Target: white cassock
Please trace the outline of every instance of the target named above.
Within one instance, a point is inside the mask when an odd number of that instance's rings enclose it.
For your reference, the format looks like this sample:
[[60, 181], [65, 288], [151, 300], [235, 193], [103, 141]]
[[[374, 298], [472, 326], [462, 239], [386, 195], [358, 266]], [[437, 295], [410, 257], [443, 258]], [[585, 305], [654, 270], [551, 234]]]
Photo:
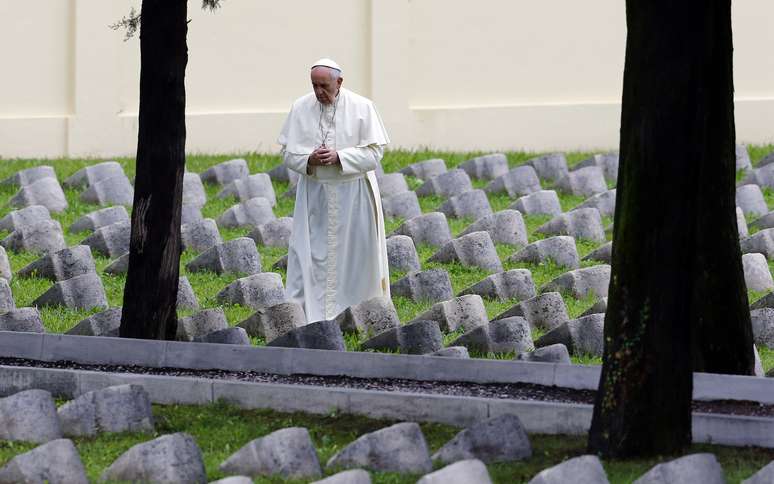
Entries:
[[[278, 139], [286, 166], [300, 174], [297, 187], [292, 233], [289, 245], [286, 290], [287, 299], [303, 305], [308, 322], [332, 319], [347, 307], [377, 296], [389, 296], [389, 274], [382, 208], [375, 172], [383, 155], [383, 147], [390, 141], [381, 120], [371, 101], [341, 87], [336, 106], [319, 104], [313, 92], [295, 101]], [[307, 164], [309, 155], [324, 143], [325, 147], [338, 151], [340, 165], [311, 167], [308, 175]]]

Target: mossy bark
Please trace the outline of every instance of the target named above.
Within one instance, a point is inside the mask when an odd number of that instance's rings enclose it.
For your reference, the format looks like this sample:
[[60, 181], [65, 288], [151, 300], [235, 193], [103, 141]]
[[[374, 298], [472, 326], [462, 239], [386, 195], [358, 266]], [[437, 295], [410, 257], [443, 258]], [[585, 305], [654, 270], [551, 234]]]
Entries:
[[181, 247], [180, 229], [183, 177], [185, 166], [185, 89], [184, 80], [187, 61], [187, 0], [143, 0], [140, 23], [140, 41], [141, 57], [139, 127], [129, 265], [125, 289], [120, 333], [122, 337], [157, 339], [172, 339], [175, 335], [177, 322], [176, 307]]
[[750, 374], [753, 366], [751, 327], [735, 217], [735, 133], [733, 107], [731, 0], [651, 1], [627, 0], [627, 39], [620, 138], [620, 160], [614, 228], [611, 282], [605, 324], [605, 347], [602, 372], [589, 439], [589, 451], [613, 458], [677, 453], [691, 443], [692, 370]]

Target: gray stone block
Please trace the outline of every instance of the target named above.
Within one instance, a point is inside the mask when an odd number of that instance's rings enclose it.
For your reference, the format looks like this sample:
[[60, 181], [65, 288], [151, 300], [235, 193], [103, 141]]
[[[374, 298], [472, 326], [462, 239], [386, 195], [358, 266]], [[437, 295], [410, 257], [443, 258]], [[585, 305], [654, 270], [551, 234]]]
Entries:
[[543, 155], [526, 161], [525, 164], [533, 167], [540, 178], [548, 181], [556, 182], [569, 172], [566, 159], [564, 153], [550, 153], [552, 154]]
[[33, 301], [32, 306], [61, 306], [79, 309], [108, 308], [107, 298], [100, 278], [96, 273], [92, 272], [73, 277], [69, 279], [57, 282], [39, 297]]
[[297, 479], [322, 477], [322, 473], [316, 450], [307, 429], [299, 427], [292, 427], [278, 430], [260, 438], [252, 440], [233, 454], [220, 465], [221, 472], [227, 473], [248, 475], [252, 477], [265, 476], [276, 476], [286, 479]]
[[411, 237], [415, 245], [425, 244], [438, 247], [444, 244], [452, 239], [446, 216], [440, 212], [430, 212], [407, 220], [396, 229], [392, 235], [405, 235]]
[[161, 482], [169, 484], [184, 484], [207, 483], [207, 477], [201, 451], [192, 437], [185, 433], [175, 433], [161, 436], [153, 440], [135, 445], [120, 456], [101, 474], [101, 481]]
[[[771, 228], [774, 228], [774, 211], [771, 211], [766, 214], [758, 218], [754, 221], [749, 224], [752, 227], [754, 227], [760, 230]], [[741, 208], [737, 207], [737, 214], [742, 213], [742, 220], [745, 220], [743, 213]], [[2, 228], [2, 221], [0, 221], [0, 228]]]
[[402, 272], [417, 271], [421, 269], [419, 258], [413, 241], [410, 237], [403, 235], [393, 235], [386, 240], [387, 251], [389, 268], [391, 273], [396, 272]]
[[16, 173], [5, 179], [0, 182], [1, 185], [6, 185], [27, 186], [42, 178], [50, 178], [57, 179], [53, 166], [41, 165], [17, 171]]
[[4, 239], [0, 243], [4, 248], [18, 252], [30, 252], [42, 254], [63, 249], [67, 246], [63, 235], [61, 226], [57, 220], [43, 220], [32, 224], [22, 226], [13, 231]]
[[460, 169], [453, 169], [446, 172], [439, 174], [428, 179], [414, 191], [420, 196], [437, 195], [445, 198], [463, 193], [473, 189], [470, 178], [464, 170]]
[[480, 231], [458, 237], [449, 241], [427, 260], [433, 262], [447, 263], [456, 261], [460, 263], [465, 267], [477, 267], [492, 272], [501, 272], [503, 268], [495, 247], [488, 232]]
[[761, 253], [765, 255], [767, 259], [774, 260], [774, 228], [769, 229], [764, 229], [750, 236], [740, 240], [740, 246], [743, 254], [750, 253]]
[[573, 210], [584, 208], [596, 208], [602, 216], [613, 216], [615, 212], [616, 193], [616, 189], [612, 189], [593, 195], [577, 206]]
[[29, 442], [41, 444], [62, 437], [62, 431], [58, 417], [55, 402], [50, 392], [43, 390], [33, 389], [16, 393], [10, 396], [0, 399], [0, 440]]
[[770, 152], [758, 161], [757, 164], [758, 167], [763, 167], [774, 163], [774, 152]]
[[604, 469], [598, 457], [593, 455], [585, 455], [566, 460], [559, 464], [544, 470], [539, 473], [529, 481], [529, 484], [563, 484], [571, 482], [575, 484], [608, 484], [609, 482]]
[[396, 310], [391, 299], [387, 297], [376, 297], [349, 307], [337, 316], [335, 319], [343, 331], [349, 333], [356, 333], [361, 332], [367, 335], [375, 335], [396, 327], [400, 326], [400, 321]]
[[429, 354], [429, 356], [434, 356], [454, 358], [468, 359], [470, 358], [469, 353], [466, 347], [462, 346], [450, 346], [452, 347], [443, 348], [439, 350]]
[[562, 213], [562, 209], [560, 201], [557, 194], [554, 190], [539, 190], [524, 196], [520, 197], [512, 204], [508, 208], [517, 210], [525, 215], [549, 215], [554, 216]]
[[754, 184], [747, 184], [736, 188], [736, 193], [735, 197], [736, 201], [736, 206], [740, 207], [745, 215], [763, 216], [769, 212], [767, 205], [760, 187]]
[[480, 484], [491, 484], [492, 482], [487, 469], [483, 462], [476, 459], [467, 459], [456, 462], [434, 472], [424, 475], [416, 484], [469, 484], [473, 483]]
[[281, 275], [273, 272], [264, 272], [250, 275], [236, 280], [218, 293], [217, 297], [217, 301], [222, 304], [239, 304], [256, 310], [262, 308], [270, 307], [280, 303], [285, 302], [285, 292]]
[[93, 252], [111, 258], [116, 258], [130, 251], [131, 227], [130, 223], [120, 222], [98, 228], [90, 235], [81, 241], [80, 244], [89, 246]]
[[526, 226], [520, 212], [511, 209], [508, 209], [482, 216], [472, 224], [465, 228], [460, 234], [460, 236], [466, 235], [478, 231], [484, 231], [488, 232], [493, 242], [518, 246], [526, 246], [528, 243], [528, 236]]
[[499, 353], [530, 351], [534, 349], [529, 322], [522, 317], [516, 316], [492, 321], [486, 325], [477, 327], [461, 336], [451, 343], [452, 346], [465, 346], [468, 350], [484, 353], [494, 352]]
[[596, 166], [587, 166], [589, 167], [580, 168], [570, 172], [557, 181], [556, 185], [559, 190], [573, 195], [588, 196], [604, 192], [608, 190], [603, 170]]
[[11, 310], [4, 313], [0, 314], [0, 331], [26, 332], [41, 333], [45, 332], [44, 327], [37, 308], [35, 307], [24, 307]]
[[64, 249], [50, 253], [32, 262], [17, 272], [18, 277], [33, 277], [46, 278], [55, 281], [61, 281], [85, 274], [95, 272], [95, 264], [89, 247], [85, 245], [78, 245], [71, 248]]
[[445, 444], [432, 456], [432, 460], [438, 460], [445, 464], [467, 459], [478, 459], [485, 463], [511, 462], [529, 459], [532, 455], [531, 445], [525, 429], [516, 415], [506, 413], [474, 424], [461, 431]]
[[183, 204], [181, 210], [181, 225], [183, 225], [197, 221], [203, 218], [201, 211], [199, 207], [193, 205]]
[[764, 377], [766, 376], [758, 350], [755, 344], [753, 344], [754, 366], [753, 376], [758, 377]]
[[218, 330], [227, 329], [229, 325], [225, 315], [221, 308], [213, 308], [211, 309], [205, 309], [187, 317], [180, 318], [178, 321], [176, 339], [180, 341], [192, 341], [197, 337], [203, 336]]
[[508, 196], [514, 198], [530, 194], [541, 190], [540, 182], [536, 172], [531, 166], [525, 165], [515, 168], [491, 181], [485, 188], [485, 192], [494, 194], [506, 192]]
[[271, 203], [268, 199], [261, 197], [256, 197], [235, 205], [226, 210], [217, 220], [218, 227], [225, 228], [248, 227], [254, 228], [275, 219]]
[[595, 249], [585, 256], [582, 260], [585, 261], [596, 261], [604, 263], [608, 265], [612, 263], [612, 242], [608, 242]]
[[130, 218], [126, 209], [123, 205], [118, 205], [97, 210], [84, 215], [76, 220], [68, 229], [70, 233], [76, 233], [86, 231], [93, 231], [99, 228], [116, 223], [130, 223]]
[[361, 469], [353, 469], [351, 470], [343, 471], [321, 480], [312, 482], [312, 484], [371, 484], [372, 481], [368, 472]]
[[535, 341], [535, 346], [539, 348], [559, 343], [564, 344], [571, 355], [588, 354], [601, 357], [603, 352], [603, 348], [604, 342], [603, 333], [605, 314], [593, 314], [576, 319], [567, 322], [550, 331]]
[[510, 262], [525, 262], [535, 264], [541, 264], [547, 261], [553, 261], [556, 265], [572, 269], [579, 268], [580, 262], [574, 237], [568, 236], [554, 236], [534, 242], [528, 245], [521, 250], [511, 255], [507, 260]]
[[566, 346], [560, 343], [558, 343], [535, 349], [535, 351], [518, 353], [515, 358], [517, 361], [539, 362], [563, 364], [571, 364], [570, 356]]
[[574, 169], [584, 168], [588, 166], [596, 166], [602, 169], [604, 174], [605, 179], [609, 182], [616, 183], [617, 179], [619, 162], [619, 155], [616, 153], [608, 153], [604, 154], [596, 154], [591, 157], [584, 160], [575, 165]]
[[218, 274], [229, 273], [255, 274], [261, 272], [261, 260], [254, 241], [246, 237], [240, 237], [209, 248], [186, 265], [186, 269], [190, 272], [212, 271]]
[[25, 226], [29, 226], [44, 221], [51, 220], [50, 212], [47, 208], [41, 205], [31, 205], [27, 207], [12, 211], [0, 219], [0, 230], [13, 231]]
[[752, 165], [746, 145], [740, 144], [736, 144], [735, 148], [736, 162], [736, 170], [748, 170], [752, 169]]
[[338, 323], [333, 319], [314, 322], [291, 329], [287, 332], [268, 342], [267, 346], [294, 348], [301, 348], [340, 351], [346, 351], [346, 347], [341, 329]]
[[199, 208], [203, 207], [207, 201], [207, 196], [202, 181], [198, 174], [188, 172], [184, 173], [183, 185], [182, 204]]
[[774, 480], [774, 459], [769, 464], [765, 466], [748, 479], [744, 480], [741, 484], [771, 484]]
[[540, 288], [540, 292], [544, 292], [553, 291], [566, 293], [577, 299], [584, 298], [593, 293], [596, 297], [604, 297], [608, 295], [608, 289], [610, 281], [611, 267], [605, 264], [570, 271], [559, 276], [546, 284]]
[[391, 284], [391, 292], [393, 296], [400, 296], [408, 298], [414, 301], [425, 301], [434, 302], [447, 300], [453, 297], [451, 281], [447, 272], [441, 269], [433, 269], [425, 271], [412, 272], [403, 277]]
[[294, 171], [289, 169], [284, 163], [281, 163], [267, 172], [267, 173], [273, 181], [284, 182], [288, 182], [294, 185], [299, 175], [298, 173]]
[[437, 322], [428, 320], [416, 320], [408, 324], [387, 330], [372, 337], [361, 344], [361, 350], [380, 350], [399, 351], [405, 354], [428, 354], [437, 351], [443, 347], [443, 336]]
[[725, 484], [726, 480], [722, 468], [713, 454], [707, 453], [699, 453], [689, 455], [667, 462], [656, 465], [641, 477], [634, 481], [634, 484], [669, 484], [673, 483], [698, 484]]
[[476, 157], [462, 163], [457, 167], [464, 170], [472, 179], [483, 180], [492, 180], [507, 173], [509, 169], [507, 157], [502, 152]]
[[15, 309], [16, 308], [11, 288], [7, 280], [3, 278], [0, 278], [0, 313], [4, 313]]
[[749, 234], [748, 228], [744, 214], [740, 207], [736, 207], [736, 219], [738, 231], [739, 238], [747, 237]]
[[409, 175], [426, 181], [428, 179], [446, 172], [447, 168], [444, 159], [430, 159], [428, 160], [420, 161], [407, 166], [399, 171], [405, 175]]
[[558, 215], [538, 228], [535, 232], [550, 235], [568, 235], [577, 238], [586, 239], [597, 242], [606, 242], [605, 234], [600, 213], [596, 208], [582, 208]]
[[437, 210], [443, 213], [448, 217], [453, 218], [472, 218], [476, 219], [493, 213], [485, 192], [477, 189], [449, 197]]
[[592, 306], [581, 314], [581, 316], [585, 316], [593, 314], [602, 314], [606, 313], [607, 307], [607, 303], [608, 297], [602, 297], [595, 302]]
[[88, 484], [86, 473], [78, 452], [73, 442], [68, 439], [56, 439], [14, 457], [0, 470], [0, 484], [14, 484], [18, 483], [39, 484]]
[[87, 203], [91, 203], [100, 205], [117, 204], [131, 206], [133, 202], [134, 194], [134, 190], [128, 178], [123, 174], [102, 179], [91, 184], [85, 191], [81, 193], [80, 200]]
[[92, 336], [101, 336], [118, 337], [121, 320], [122, 307], [118, 307], [105, 310], [92, 315], [80, 321], [72, 328], [65, 333], [69, 335]]
[[131, 384], [124, 384], [88, 392], [62, 405], [57, 411], [64, 435], [70, 437], [94, 436], [102, 432], [153, 432], [155, 428], [149, 395], [141, 385]]
[[752, 310], [751, 315], [752, 329], [754, 344], [758, 346], [763, 346], [774, 350], [774, 309], [766, 307], [763, 308]]
[[774, 289], [774, 280], [770, 272], [767, 259], [763, 254], [757, 253], [748, 253], [742, 255], [742, 259], [745, 283], [748, 290], [759, 291], [769, 291]]
[[0, 246], [0, 277], [8, 281], [12, 280], [12, 271], [10, 263], [8, 256], [4, 247]]
[[525, 318], [530, 323], [531, 327], [540, 329], [545, 331], [549, 331], [570, 320], [569, 319], [565, 303], [560, 293], [555, 292], [547, 292], [521, 302], [513, 306], [501, 314], [495, 317], [496, 320], [515, 316], [520, 316]]
[[226, 185], [218, 194], [217, 197], [222, 199], [232, 196], [243, 202], [256, 198], [263, 198], [267, 200], [272, 208], [276, 203], [276, 196], [269, 175], [265, 173], [257, 173], [244, 178], [234, 180]]
[[204, 183], [209, 183], [221, 185], [225, 185], [235, 180], [245, 178], [249, 175], [247, 163], [244, 159], [233, 159], [218, 164], [211, 167], [199, 175], [201, 179]]
[[63, 182], [64, 186], [70, 188], [77, 188], [88, 187], [97, 182], [103, 179], [121, 175], [125, 175], [123, 169], [120, 164], [114, 161], [108, 161], [89, 166], [77, 171]]
[[770, 293], [760, 298], [750, 305], [750, 309], [752, 310], [766, 308], [774, 308], [774, 293]]
[[249, 477], [245, 476], [231, 476], [215, 481], [213, 481], [209, 484], [253, 484], [253, 479]]
[[215, 220], [207, 218], [208, 219], [202, 219], [181, 225], [181, 243], [184, 250], [191, 250], [195, 252], [202, 252], [223, 242]]
[[271, 267], [272, 270], [277, 271], [287, 271], [288, 256], [289, 255], [285, 254], [279, 258]]
[[409, 219], [421, 215], [422, 213], [416, 193], [412, 191], [406, 191], [382, 198], [382, 207], [385, 218], [398, 218]]
[[758, 185], [763, 188], [774, 188], [774, 164], [769, 163], [769, 164], [756, 168], [747, 172], [747, 175], [742, 182], [742, 184], [748, 184], [753, 183]]
[[481, 297], [477, 295], [465, 295], [441, 302], [435, 304], [429, 309], [418, 316], [413, 320], [429, 320], [436, 321], [443, 332], [452, 332], [461, 328], [468, 331], [480, 326], [486, 325], [488, 322], [487, 312]]
[[110, 274], [116, 275], [121, 274], [125, 274], [128, 272], [129, 258], [129, 253], [127, 252], [111, 262], [110, 264], [106, 266], [103, 272]]
[[245, 329], [249, 336], [263, 338], [267, 341], [271, 341], [291, 330], [306, 324], [306, 317], [302, 306], [293, 302], [285, 302], [271, 306], [259, 309], [252, 315], [245, 320], [239, 323], [238, 326]]
[[186, 276], [181, 276], [179, 279], [177, 298], [177, 304], [176, 306], [178, 310], [194, 310], [199, 309], [199, 303], [197, 298], [189, 281]]
[[331, 458], [327, 464], [327, 468], [349, 468], [360, 467], [378, 471], [408, 473], [427, 473], [432, 471], [432, 465], [427, 444], [420, 428], [416, 423], [410, 422], [400, 423], [363, 435], [345, 447]]
[[409, 190], [404, 175], [401, 173], [387, 173], [377, 177], [379, 190], [382, 198], [389, 197]]
[[46, 178], [39, 179], [28, 185], [22, 186], [16, 194], [10, 199], [9, 204], [15, 207], [28, 207], [34, 205], [40, 205], [45, 206], [50, 212], [62, 212], [68, 208], [68, 204], [61, 186], [55, 178]]
[[514, 269], [497, 273], [491, 275], [460, 292], [459, 296], [470, 294], [477, 294], [486, 299], [495, 300], [506, 300], [513, 299], [522, 300], [531, 298], [536, 295], [536, 289], [532, 277], [531, 271], [527, 269]]
[[253, 239], [257, 245], [288, 248], [289, 242], [292, 233], [293, 221], [292, 217], [281, 217], [281, 218], [270, 221], [258, 226], [250, 232], [249, 237]]
[[244, 329], [240, 327], [231, 327], [229, 328], [214, 331], [201, 336], [198, 336], [193, 339], [194, 342], [213, 343], [221, 344], [244, 345], [252, 345], [249, 337]]

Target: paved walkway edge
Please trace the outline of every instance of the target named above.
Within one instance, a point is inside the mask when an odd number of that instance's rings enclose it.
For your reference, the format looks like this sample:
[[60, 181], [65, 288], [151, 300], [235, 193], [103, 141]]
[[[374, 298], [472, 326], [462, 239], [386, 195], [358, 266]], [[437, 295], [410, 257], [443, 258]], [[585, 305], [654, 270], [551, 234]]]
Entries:
[[[516, 361], [479, 359], [460, 359], [439, 357], [362, 352], [342, 352], [321, 350], [164, 341], [0, 331], [0, 357], [12, 357], [48, 361], [71, 361], [83, 364], [122, 365], [199, 369], [245, 370], [283, 375], [298, 374], [346, 376], [360, 378], [393, 378], [428, 381], [453, 381], [477, 383], [527, 383], [568, 388], [597, 390], [601, 367], [585, 365], [565, 365]], [[745, 400], [774, 405], [774, 378], [694, 373], [694, 400]]]
[[[269, 409], [282, 412], [301, 412], [324, 415], [334, 413], [353, 414], [379, 419], [441, 423], [463, 427], [485, 418], [510, 413], [517, 414], [529, 433], [572, 435], [584, 435], [591, 424], [592, 405], [435, 395], [296, 385], [237, 382], [197, 378], [98, 372], [93, 371], [0, 366], [0, 397], [33, 388], [49, 390], [58, 398], [73, 398], [86, 392], [114, 385], [131, 383], [143, 385], [154, 403], [200, 405], [223, 401], [248, 409]], [[693, 413], [693, 441], [735, 446], [753, 446], [774, 448], [774, 419]]]

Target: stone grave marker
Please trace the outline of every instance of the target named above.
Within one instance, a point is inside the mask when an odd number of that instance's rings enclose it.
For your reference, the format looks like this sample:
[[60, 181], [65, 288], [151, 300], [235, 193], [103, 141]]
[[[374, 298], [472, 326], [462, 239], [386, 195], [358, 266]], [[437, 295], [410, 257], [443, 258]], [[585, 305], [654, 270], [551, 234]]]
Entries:
[[33, 225], [39, 222], [51, 220], [50, 212], [47, 208], [41, 205], [30, 205], [30, 206], [9, 212], [8, 214], [0, 219], [0, 230], [13, 231], [23, 227]]
[[413, 241], [410, 237], [403, 235], [394, 235], [386, 239], [387, 255], [390, 272], [402, 272], [419, 271], [421, 266], [417, 252]]
[[270, 307], [285, 302], [285, 293], [281, 275], [273, 272], [261, 272], [237, 279], [220, 291], [216, 297], [217, 301], [222, 304], [239, 304], [257, 310], [261, 308]]
[[520, 212], [511, 209], [508, 209], [482, 216], [472, 224], [465, 228], [460, 234], [461, 236], [469, 234], [473, 232], [482, 231], [488, 232], [493, 242], [518, 246], [526, 246], [528, 243], [528, 236], [526, 226]]
[[42, 178], [50, 178], [57, 179], [53, 166], [44, 165], [22, 169], [4, 180], [0, 181], [0, 185], [6, 185], [27, 186]]
[[613, 216], [615, 211], [616, 189], [611, 189], [597, 194], [590, 197], [573, 209], [573, 210], [585, 208], [596, 208], [602, 216]]
[[96, 273], [92, 272], [73, 277], [69, 279], [56, 282], [53, 286], [32, 302], [32, 306], [62, 306], [77, 309], [108, 308], [108, 304], [107, 299], [101, 279]]
[[114, 161], [107, 161], [82, 168], [66, 179], [62, 184], [68, 188], [87, 188], [100, 180], [125, 174], [120, 164]]
[[525, 215], [549, 215], [554, 216], [562, 213], [562, 208], [557, 193], [553, 190], [540, 190], [521, 197], [520, 197], [512, 204], [508, 208], [517, 210]]
[[235, 205], [226, 210], [217, 220], [218, 227], [224, 228], [247, 227], [253, 228], [266, 223], [276, 218], [272, 210], [271, 202], [265, 198], [261, 197], [256, 197]]
[[540, 233], [548, 235], [568, 235], [577, 238], [585, 239], [597, 242], [604, 242], [606, 239], [601, 217], [599, 211], [595, 208], [582, 208], [558, 215], [536, 229], [536, 233]]
[[176, 339], [180, 341], [192, 341], [197, 337], [206, 335], [214, 331], [225, 329], [229, 327], [225, 314], [221, 308], [211, 308], [202, 310], [190, 316], [184, 317], [178, 320]]
[[62, 212], [68, 208], [68, 204], [63, 191], [58, 181], [54, 178], [41, 178], [26, 186], [22, 186], [16, 194], [12, 197], [8, 203], [12, 206], [21, 208], [36, 205], [42, 205], [52, 212]]
[[590, 166], [578, 169], [570, 172], [557, 181], [556, 185], [559, 190], [573, 195], [590, 196], [607, 191], [608, 189], [603, 170], [596, 166]]
[[477, 422], [458, 433], [432, 456], [433, 460], [448, 464], [466, 459], [477, 459], [485, 463], [511, 462], [525, 460], [532, 457], [532, 448], [527, 434], [517, 415], [507, 413]]
[[122, 308], [118, 307], [105, 310], [92, 315], [80, 321], [72, 328], [65, 333], [69, 335], [90, 336], [99, 336], [118, 337], [121, 319]]
[[253, 229], [248, 236], [254, 240], [257, 245], [288, 248], [290, 239], [292, 233], [293, 221], [292, 217], [281, 217], [281, 218], [269, 221]]
[[58, 221], [49, 219], [37, 222], [30, 225], [25, 225], [16, 229], [0, 242], [3, 247], [18, 252], [31, 252], [39, 254], [45, 254], [49, 252], [56, 251], [66, 248], [66, 243], [63, 235], [61, 226]]
[[584, 168], [590, 166], [596, 166], [602, 169], [604, 174], [605, 179], [609, 182], [616, 183], [617, 179], [619, 162], [619, 155], [616, 153], [607, 153], [605, 154], [596, 154], [582, 161], [575, 165], [574, 169]]
[[536, 350], [529, 352], [521, 352], [516, 355], [515, 360], [521, 361], [566, 364], [572, 364], [566, 345], [559, 343], [535, 349]]
[[285, 479], [304, 479], [321, 477], [322, 473], [316, 450], [307, 429], [300, 427], [282, 428], [260, 438], [252, 440], [242, 447], [220, 464], [220, 471], [227, 474], [234, 474], [247, 475], [252, 477], [265, 476], [276, 476]]
[[389, 197], [409, 190], [404, 175], [401, 173], [387, 173], [378, 177], [378, 185], [381, 196], [383, 198]]
[[255, 274], [261, 272], [261, 259], [253, 240], [246, 237], [240, 237], [214, 246], [206, 250], [185, 266], [189, 272], [211, 271], [218, 274], [229, 273]]
[[89, 484], [85, 470], [77, 450], [72, 441], [68, 439], [55, 439], [26, 452], [18, 454], [9, 460], [4, 467], [0, 468], [0, 483], [47, 483], [56, 484], [60, 483], [75, 484]]
[[93, 231], [99, 228], [116, 223], [130, 223], [130, 218], [125, 207], [121, 205], [118, 205], [97, 210], [84, 215], [75, 221], [68, 229], [70, 233], [75, 233], [87, 231]]
[[396, 310], [391, 299], [387, 297], [375, 297], [349, 307], [336, 316], [335, 320], [345, 333], [356, 333], [361, 332], [367, 335], [372, 336], [397, 327], [401, 324]]
[[481, 326], [488, 324], [488, 319], [486, 310], [481, 296], [475, 295], [464, 295], [445, 301], [434, 304], [431, 308], [417, 316], [413, 321], [426, 320], [436, 321], [443, 332], [453, 332], [460, 328], [469, 331]]
[[70, 437], [92, 437], [102, 432], [153, 432], [155, 428], [149, 395], [141, 385], [133, 384], [124, 384], [87, 392], [61, 406], [57, 411], [64, 435]]
[[435, 246], [441, 246], [452, 239], [446, 216], [440, 212], [431, 212], [407, 220], [396, 229], [392, 235], [405, 235], [411, 237], [415, 245], [424, 244]]
[[207, 203], [207, 196], [203, 184], [198, 174], [189, 172], [184, 172], [182, 200], [183, 205], [187, 205], [196, 207], [200, 209], [202, 207]]
[[531, 327], [540, 329], [545, 331], [549, 331], [570, 320], [569, 319], [566, 306], [560, 293], [555, 292], [547, 292], [521, 302], [513, 306], [501, 314], [495, 317], [495, 320], [516, 316], [520, 316], [525, 318], [530, 323]]
[[213, 219], [207, 218], [181, 225], [181, 242], [183, 250], [191, 250], [195, 252], [202, 252], [210, 248], [223, 243], [217, 224]]
[[566, 158], [563, 153], [552, 153], [534, 158], [533, 158], [525, 162], [525, 165], [533, 167], [540, 179], [556, 182], [568, 173], [568, 168]]
[[435, 302], [447, 300], [453, 297], [451, 282], [449, 275], [445, 270], [439, 269], [432, 269], [423, 271], [411, 272], [390, 285], [392, 296], [402, 296], [410, 299], [413, 301], [426, 301]]
[[416, 193], [412, 191], [405, 191], [391, 196], [382, 198], [382, 207], [385, 218], [398, 218], [409, 219], [421, 215], [422, 213]]
[[748, 184], [736, 188], [736, 205], [741, 208], [744, 214], [747, 215], [763, 216], [769, 212], [767, 205], [760, 187], [754, 184]]
[[418, 178], [425, 181], [428, 179], [446, 172], [447, 168], [444, 159], [430, 159], [411, 164], [400, 170], [401, 173]]
[[566, 346], [571, 355], [587, 354], [602, 357], [604, 342], [603, 334], [605, 314], [593, 314], [591, 315], [568, 321], [553, 329], [539, 338], [534, 344], [538, 348], [560, 343]]
[[361, 348], [365, 350], [378, 350], [399, 351], [405, 354], [428, 354], [437, 351], [443, 347], [443, 337], [437, 321], [423, 320], [416, 320], [405, 325], [388, 329], [368, 339], [361, 344]]
[[515, 316], [491, 321], [485, 325], [477, 327], [459, 337], [450, 344], [454, 346], [465, 346], [470, 351], [477, 351], [483, 353], [500, 353], [530, 351], [534, 349], [529, 322], [522, 317]]
[[291, 330], [306, 324], [306, 317], [302, 306], [293, 302], [283, 302], [272, 306], [261, 308], [245, 320], [239, 323], [238, 327], [244, 328], [249, 336], [263, 338], [267, 341], [271, 341]]
[[267, 346], [314, 349], [340, 351], [346, 351], [346, 347], [341, 329], [338, 323], [333, 320], [322, 320], [297, 327], [290, 330], [267, 343]]
[[582, 260], [587, 261], [596, 261], [608, 264], [612, 264], [612, 242], [608, 242], [595, 249], [585, 256]]
[[105, 226], [99, 228], [80, 242], [80, 244], [89, 246], [93, 252], [111, 258], [116, 258], [130, 251], [129, 250], [131, 233], [131, 223], [119, 222]]
[[492, 194], [505, 193], [510, 197], [514, 198], [530, 194], [541, 190], [540, 182], [534, 168], [528, 165], [524, 165], [512, 169], [507, 173], [496, 178], [486, 185], [485, 191]]
[[476, 157], [462, 163], [457, 167], [462, 169], [468, 174], [470, 178], [480, 180], [492, 180], [507, 173], [509, 169], [507, 157], [502, 152]]
[[123, 174], [102, 179], [91, 184], [86, 190], [82, 192], [80, 197], [81, 201], [100, 205], [117, 204], [131, 206], [133, 202], [134, 194], [134, 190], [128, 178]]
[[448, 217], [453, 218], [472, 218], [476, 219], [493, 213], [487, 195], [483, 190], [475, 189], [456, 195], [449, 197], [437, 210], [443, 213]]
[[193, 342], [241, 345], [251, 345], [249, 337], [244, 329], [239, 327], [231, 327], [213, 331], [201, 336], [194, 337]]
[[203, 484], [207, 484], [207, 476], [201, 451], [193, 438], [185, 433], [176, 433], [162, 436], [147, 442], [136, 444], [117, 458], [101, 475], [100, 481], [141, 482], [153, 482]]
[[62, 432], [54, 399], [48, 391], [37, 389], [33, 389], [19, 392], [4, 398], [0, 398], [0, 440], [19, 442], [28, 442], [42, 444], [62, 437]]
[[32, 262], [18, 271], [17, 274], [20, 277], [33, 277], [46, 278], [55, 281], [63, 281], [83, 274], [92, 273], [96, 271], [94, 260], [92, 256], [90, 247], [85, 245], [78, 245], [70, 248], [66, 248], [55, 252], [51, 252]]
[[609, 265], [604, 264], [600, 265], [578, 269], [562, 274], [546, 284], [539, 290], [543, 292], [555, 291], [559, 292], [565, 292], [578, 299], [586, 297], [591, 294], [601, 297], [607, 296], [611, 269]]
[[490, 275], [478, 282], [460, 292], [459, 296], [471, 294], [477, 294], [486, 299], [493, 300], [507, 300], [515, 298], [519, 300], [528, 299], [536, 296], [536, 289], [532, 277], [531, 271], [527, 269], [513, 269]]
[[480, 231], [458, 237], [449, 241], [427, 260], [430, 262], [435, 262], [446, 263], [454, 261], [459, 261], [464, 267], [477, 267], [492, 272], [501, 272], [503, 268], [495, 247], [488, 232]]
[[247, 163], [244, 159], [233, 159], [218, 164], [211, 167], [204, 172], [200, 174], [201, 182], [222, 185], [226, 185], [234, 180], [246, 178], [249, 174]]
[[0, 315], [0, 331], [30, 332], [39, 333], [44, 333], [45, 331], [38, 309], [35, 307], [23, 307], [21, 308], [13, 309], [1, 314]]
[[420, 186], [415, 191], [418, 196], [437, 195], [446, 198], [466, 192], [473, 189], [470, 178], [464, 170], [457, 168], [434, 176], [428, 179]]
[[526, 262], [536, 264], [540, 264], [549, 260], [560, 266], [575, 269], [579, 267], [580, 262], [574, 237], [566, 236], [555, 236], [539, 240], [528, 245], [519, 251], [511, 255], [507, 260], [510, 262]]
[[271, 207], [276, 206], [276, 196], [269, 175], [265, 173], [257, 173], [244, 178], [234, 180], [228, 184], [218, 193], [217, 197], [221, 199], [232, 196], [243, 202], [245, 202], [251, 199], [260, 197], [265, 199], [269, 202]]

